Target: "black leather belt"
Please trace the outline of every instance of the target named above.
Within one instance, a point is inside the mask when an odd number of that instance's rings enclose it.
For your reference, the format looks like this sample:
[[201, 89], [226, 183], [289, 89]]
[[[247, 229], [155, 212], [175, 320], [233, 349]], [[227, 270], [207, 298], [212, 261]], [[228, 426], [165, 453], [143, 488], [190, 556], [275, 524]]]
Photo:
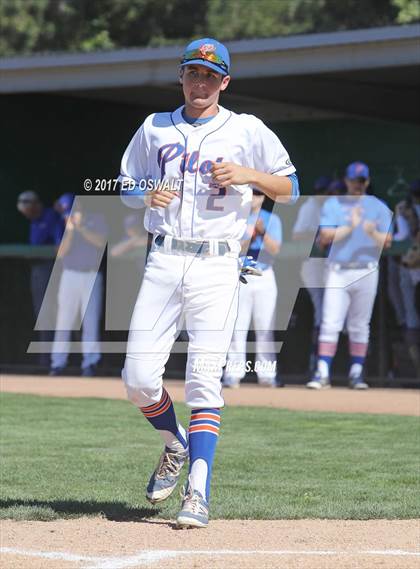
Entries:
[[[172, 238], [171, 245], [171, 250], [197, 255], [212, 255], [211, 243], [208, 241], [195, 241]], [[223, 255], [227, 253], [231, 250], [228, 243], [224, 241], [219, 241], [216, 255]], [[164, 235], [158, 234], [154, 239], [154, 243], [159, 247], [163, 246], [165, 237]]]

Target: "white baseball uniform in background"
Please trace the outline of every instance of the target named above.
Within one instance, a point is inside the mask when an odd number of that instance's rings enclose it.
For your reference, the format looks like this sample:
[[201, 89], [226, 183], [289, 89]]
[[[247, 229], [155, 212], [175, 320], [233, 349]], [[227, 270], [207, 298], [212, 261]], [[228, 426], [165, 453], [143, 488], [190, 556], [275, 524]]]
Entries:
[[[309, 258], [302, 262], [301, 273], [302, 280], [310, 296], [314, 310], [314, 321], [313, 326], [319, 328], [321, 324], [325, 279], [325, 270], [323, 265], [319, 264], [313, 264]], [[305, 200], [300, 208], [292, 231], [294, 234], [310, 232], [316, 233], [319, 227], [322, 206], [325, 200], [319, 196], [311, 196]], [[319, 287], [309, 286], [314, 282], [319, 282]]]
[[[278, 289], [273, 268], [274, 256], [267, 251], [264, 245], [263, 236], [259, 235], [252, 239], [247, 254], [253, 257], [256, 262], [256, 268], [262, 272], [261, 276], [247, 276], [247, 283], [241, 283], [239, 287], [239, 304], [236, 322], [224, 375], [224, 386], [237, 387], [251, 367], [247, 359], [247, 337], [252, 319], [256, 343], [256, 355], [254, 367], [260, 385], [275, 386], [277, 373], [277, 357], [274, 340], [275, 315]], [[251, 214], [247, 223], [248, 227], [254, 227], [258, 219], [262, 221], [266, 234], [280, 246], [282, 242], [282, 225], [279, 216], [261, 208], [260, 211]], [[251, 239], [251, 235], [247, 233], [245, 239]]]
[[[236, 318], [238, 297], [238, 257], [252, 198], [252, 188], [247, 185], [223, 187], [213, 183], [210, 171], [213, 161], [231, 162], [271, 174], [286, 176], [296, 172], [285, 149], [275, 134], [254, 116], [234, 113], [219, 106], [219, 113], [209, 122], [195, 126], [184, 120], [181, 107], [171, 113], [158, 113], [149, 116], [133, 137], [122, 158], [120, 181], [141, 183], [143, 179], [183, 181], [180, 196], [174, 198], [167, 208], [146, 208], [144, 223], [146, 229], [154, 235], [143, 281], [132, 317], [123, 376], [129, 397], [136, 405], [144, 406], [159, 402], [162, 396], [162, 377], [171, 349], [184, 320], [190, 337], [186, 375], [186, 402], [191, 408], [219, 407], [223, 405], [220, 381]], [[122, 190], [122, 200], [131, 207], [144, 207], [144, 192]], [[201, 252], [192, 246], [207, 241]]]
[[[82, 323], [82, 374], [86, 373], [90, 367], [96, 366], [101, 359], [100, 342], [100, 324], [102, 309], [103, 283], [103, 274], [99, 271], [103, 250], [87, 241], [80, 232], [74, 230], [70, 249], [62, 259], [63, 268], [58, 293], [58, 305], [56, 327], [51, 357], [51, 365], [53, 370], [62, 370], [67, 365], [70, 347], [71, 332], [79, 318], [79, 310]], [[84, 213], [82, 225], [89, 230], [101, 236], [106, 237], [108, 232], [107, 224], [103, 215], [95, 213]]]

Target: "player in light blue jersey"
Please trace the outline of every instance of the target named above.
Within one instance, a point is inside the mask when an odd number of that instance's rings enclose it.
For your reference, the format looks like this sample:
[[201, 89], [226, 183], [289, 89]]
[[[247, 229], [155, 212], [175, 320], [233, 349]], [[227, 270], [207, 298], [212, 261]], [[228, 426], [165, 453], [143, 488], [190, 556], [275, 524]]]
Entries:
[[391, 212], [384, 203], [375, 197], [365, 194], [371, 180], [368, 166], [361, 162], [354, 162], [347, 167], [345, 180], [348, 192], [347, 196], [337, 196], [329, 198], [325, 203], [321, 212], [320, 231], [321, 242], [325, 245], [331, 244], [328, 259], [329, 265], [326, 281], [321, 328], [319, 338], [317, 370], [312, 378], [307, 384], [307, 388], [316, 389], [330, 387], [330, 369], [337, 347], [339, 335], [347, 317], [347, 328], [349, 335], [349, 346], [351, 361], [349, 373], [349, 387], [356, 389], [367, 389], [368, 385], [364, 378], [364, 365], [368, 347], [370, 324], [378, 282], [378, 261], [383, 248], [389, 246], [391, 241], [390, 229], [392, 218]]

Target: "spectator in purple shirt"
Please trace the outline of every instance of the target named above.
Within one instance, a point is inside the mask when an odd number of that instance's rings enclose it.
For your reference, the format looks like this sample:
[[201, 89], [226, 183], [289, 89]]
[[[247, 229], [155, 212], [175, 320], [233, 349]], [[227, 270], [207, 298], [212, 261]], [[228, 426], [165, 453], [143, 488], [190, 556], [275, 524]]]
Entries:
[[63, 268], [58, 295], [58, 307], [57, 322], [51, 364], [50, 375], [61, 375], [67, 366], [71, 333], [79, 314], [82, 322], [82, 349], [83, 355], [81, 367], [82, 376], [89, 377], [94, 376], [100, 359], [99, 330], [102, 306], [103, 288], [103, 276], [99, 270], [108, 231], [104, 215], [81, 210], [80, 202], [73, 207], [74, 194], [63, 194], [56, 203], [56, 207], [64, 217], [66, 224], [65, 233], [57, 256], [62, 260]]
[[[63, 233], [64, 224], [59, 214], [52, 209], [44, 206], [36, 192], [32, 191], [25, 191], [18, 196], [17, 209], [24, 217], [30, 221], [29, 242], [33, 246], [48, 245], [59, 247]], [[31, 261], [30, 284], [32, 300], [35, 317], [37, 319], [42, 304], [53, 266], [53, 259], [43, 259], [39, 258]], [[56, 306], [49, 304], [43, 313], [44, 322], [46, 330], [40, 330], [38, 333], [39, 341], [47, 343], [51, 342], [54, 334], [51, 330], [54, 326]], [[49, 358], [48, 353], [40, 354], [39, 361], [41, 365], [49, 366]]]

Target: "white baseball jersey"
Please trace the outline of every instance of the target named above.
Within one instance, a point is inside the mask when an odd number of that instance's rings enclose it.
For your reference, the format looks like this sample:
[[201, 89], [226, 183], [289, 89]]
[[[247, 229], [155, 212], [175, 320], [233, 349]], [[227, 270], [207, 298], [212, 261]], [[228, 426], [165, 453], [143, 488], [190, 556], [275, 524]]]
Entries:
[[[141, 185], [143, 180], [164, 181], [180, 180], [180, 196], [174, 198], [167, 208], [147, 208], [144, 223], [147, 231], [187, 239], [240, 239], [245, 232], [252, 196], [252, 186], [242, 185], [224, 187], [213, 182], [210, 171], [213, 162], [231, 162], [267, 173], [286, 177], [296, 171], [278, 137], [259, 119], [252, 115], [238, 114], [219, 106], [219, 113], [210, 121], [195, 127], [184, 120], [181, 107], [173, 112], [157, 113], [149, 116], [135, 134], [126, 150], [122, 159], [120, 181], [124, 183], [133, 181]], [[131, 207], [144, 207], [143, 197], [134, 196], [133, 191], [127, 190], [122, 192], [124, 202]]]
[[[220, 380], [231, 340], [237, 314], [239, 279], [238, 255], [252, 201], [252, 188], [247, 185], [224, 187], [213, 182], [210, 171], [213, 162], [232, 162], [268, 173], [286, 176], [295, 172], [286, 151], [275, 134], [254, 116], [235, 114], [219, 106], [219, 113], [207, 122], [194, 126], [184, 120], [181, 107], [172, 113], [160, 113], [149, 116], [134, 136], [123, 156], [120, 181], [134, 180], [141, 190], [144, 180], [165, 181], [182, 180], [180, 195], [172, 200], [168, 207], [146, 207], [145, 229], [155, 235], [131, 323], [123, 375], [129, 397], [138, 407], [158, 403], [162, 395], [162, 375], [174, 342], [185, 323], [189, 338], [186, 372], [186, 402], [192, 409], [224, 406]], [[191, 256], [186, 253], [174, 254], [171, 241], [173, 237], [186, 240], [208, 240], [212, 246], [218, 240], [228, 240], [229, 252], [220, 254], [216, 248], [212, 248], [212, 254]], [[123, 202], [132, 207], [144, 207], [144, 192], [122, 190]], [[167, 239], [159, 243], [156, 233], [165, 235]]]

